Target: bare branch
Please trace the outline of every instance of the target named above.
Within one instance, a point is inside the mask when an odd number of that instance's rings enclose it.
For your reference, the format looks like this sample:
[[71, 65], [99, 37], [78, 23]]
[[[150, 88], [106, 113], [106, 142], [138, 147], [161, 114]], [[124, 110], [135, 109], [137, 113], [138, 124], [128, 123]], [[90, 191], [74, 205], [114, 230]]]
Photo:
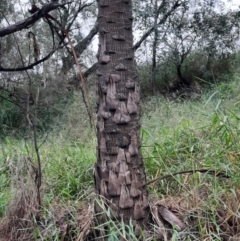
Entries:
[[[98, 32], [98, 24], [96, 23], [91, 30], [87, 36], [80, 42], [75, 46], [74, 47], [76, 51], [77, 57], [79, 57], [91, 42], [93, 38]], [[69, 72], [67, 71], [72, 68], [74, 63], [75, 63], [74, 59], [71, 53], [66, 57], [62, 58], [63, 65], [61, 71], [63, 73]]]
[[[134, 51], [136, 51], [147, 38], [154, 30], [156, 26], [153, 26], [147, 30], [138, 42], [135, 43], [133, 47]], [[163, 17], [158, 23], [157, 26], [164, 24], [170, 15], [180, 6], [181, 6], [181, 3], [178, 2], [180, 1], [176, 1], [174, 5], [172, 7]], [[162, 3], [158, 9], [157, 14], [159, 15], [161, 9], [161, 5], [162, 7], [163, 5]]]
[[28, 18], [5, 28], [0, 29], [0, 37], [3, 37], [13, 33], [30, 27], [36, 23], [37, 21], [45, 16], [51, 11], [63, 6], [67, 4], [69, 4], [72, 2], [67, 2], [69, 3], [62, 4], [50, 3], [45, 5], [38, 11], [34, 14]]
[[84, 78], [86, 78], [95, 71], [96, 71], [98, 67], [98, 63], [97, 62], [95, 63], [83, 73]]
[[35, 62], [34, 63], [24, 67], [10, 68], [5, 68], [1, 66], [0, 67], [0, 72], [15, 72], [22, 71], [30, 69], [32, 69], [37, 65], [45, 61], [51, 57], [56, 51], [64, 47], [65, 45], [63, 46], [59, 46], [59, 47], [54, 49], [47, 55], [43, 58]]
[[92, 5], [93, 4], [95, 3], [93, 2], [92, 2], [88, 4], [85, 4], [81, 6], [81, 3], [78, 9], [74, 15], [71, 19], [71, 21], [66, 28], [66, 30], [68, 33], [71, 27], [78, 15], [83, 9]]

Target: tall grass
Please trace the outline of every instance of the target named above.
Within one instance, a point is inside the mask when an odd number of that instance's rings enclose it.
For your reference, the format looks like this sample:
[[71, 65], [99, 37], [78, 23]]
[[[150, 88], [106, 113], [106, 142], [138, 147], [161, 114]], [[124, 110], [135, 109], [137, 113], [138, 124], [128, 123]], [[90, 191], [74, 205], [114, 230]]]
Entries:
[[[177, 209], [181, 214], [189, 228], [185, 233], [186, 240], [225, 240], [231, 236], [225, 224], [231, 219], [232, 227], [238, 222], [239, 214], [239, 206], [236, 204], [240, 196], [240, 179], [239, 175], [240, 169], [240, 88], [238, 84], [238, 76], [232, 82], [217, 85], [203, 93], [201, 100], [193, 102], [189, 101], [175, 102], [167, 100], [162, 97], [155, 97], [144, 99], [141, 105], [142, 117], [142, 150], [147, 172], [148, 181], [161, 176], [172, 174], [170, 177], [157, 181], [148, 186], [153, 200], [160, 200], [172, 210]], [[48, 134], [48, 138], [44, 135], [40, 137], [39, 143], [43, 142], [40, 149], [43, 168], [43, 191], [45, 216], [50, 217], [54, 206], [66, 207], [76, 213], [81, 203], [87, 200], [91, 202], [93, 198], [92, 194], [94, 189], [93, 176], [93, 165], [95, 161], [96, 137], [90, 129], [84, 108], [78, 108], [80, 102], [76, 101], [69, 106], [68, 113], [57, 124], [56, 130]], [[34, 160], [35, 156], [31, 141], [18, 140], [8, 137], [2, 141], [0, 151], [0, 216], [4, 217], [4, 211], [12, 196], [11, 181], [11, 171], [8, 161], [16, 159], [20, 155], [30, 155]], [[198, 172], [174, 175], [177, 172], [198, 169], [209, 169], [209, 172], [202, 173]], [[182, 234], [174, 230], [173, 235], [177, 241]], [[109, 233], [114, 236], [118, 227], [110, 226], [115, 230]], [[238, 230], [240, 233], [239, 227], [232, 231], [232, 237]], [[50, 237], [55, 232], [53, 227]], [[120, 227], [121, 233], [126, 229]], [[220, 173], [224, 175], [216, 175]]]
[[[144, 106], [149, 111], [142, 117], [142, 145], [147, 171], [148, 180], [167, 175], [172, 173], [172, 177], [157, 181], [149, 187], [150, 192], [166, 201], [166, 205], [172, 207], [176, 206], [185, 213], [185, 217], [189, 218], [186, 222], [197, 219], [198, 231], [195, 237], [191, 237], [191, 240], [202, 240], [207, 237], [211, 240], [229, 240], [230, 234], [223, 233], [228, 229], [220, 224], [220, 219], [228, 218], [226, 213], [233, 212], [236, 219], [240, 216], [239, 207], [236, 203], [239, 198], [240, 184], [240, 179], [239, 175], [240, 167], [239, 163], [240, 159], [240, 109], [238, 80], [237, 79], [229, 84], [221, 84], [203, 94], [201, 101], [196, 102], [184, 101], [177, 103], [158, 98], [153, 99]], [[203, 173], [197, 172], [192, 175], [174, 175], [174, 173], [189, 170], [196, 170], [198, 169], [209, 169], [209, 172]], [[222, 177], [217, 177], [219, 172], [223, 173]], [[219, 210], [222, 210], [224, 214], [219, 215]], [[232, 225], [238, 225], [239, 221]], [[214, 175], [210, 170], [213, 170]]]

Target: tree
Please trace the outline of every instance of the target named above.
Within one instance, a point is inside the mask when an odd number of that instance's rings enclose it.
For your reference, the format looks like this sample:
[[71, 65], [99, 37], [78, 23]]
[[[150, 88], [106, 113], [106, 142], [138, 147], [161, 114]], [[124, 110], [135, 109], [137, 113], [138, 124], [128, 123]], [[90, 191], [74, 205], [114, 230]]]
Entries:
[[[124, 222], [127, 223], [132, 219], [136, 230], [140, 227], [147, 225], [149, 218], [148, 192], [145, 186], [146, 178], [140, 145], [140, 132], [139, 115], [137, 106], [139, 102], [139, 86], [135, 66], [133, 45], [132, 22], [132, 4], [131, 0], [126, 0], [122, 1], [116, 0], [107, 1], [103, 0], [98, 0], [99, 41], [98, 64], [98, 94], [97, 105], [98, 103], [97, 132], [98, 143], [97, 152], [97, 162], [95, 168], [95, 184], [96, 192], [99, 197], [103, 197], [107, 205], [111, 208], [113, 216], [119, 219], [123, 218]], [[98, 203], [95, 203], [95, 210], [99, 213], [102, 211]], [[101, 215], [98, 219], [104, 219]]]
[[[170, 90], [175, 91], [181, 89], [194, 90], [197, 85], [195, 77], [204, 78], [206, 77], [205, 73], [209, 73], [212, 77], [212, 71], [218, 62], [213, 60], [228, 56], [237, 51], [238, 41], [238, 11], [232, 13], [230, 9], [226, 9], [224, 1], [220, 0], [216, 1], [211, 1], [201, 0], [197, 2], [193, 0], [173, 1], [175, 0], [163, 1], [146, 0], [148, 1], [134, 1], [134, 7], [135, 15], [137, 20], [135, 29], [139, 32], [149, 33], [148, 37], [144, 39], [145, 48], [142, 48], [142, 52], [138, 51], [138, 62], [144, 69], [144, 74], [150, 76], [152, 81], [151, 85], [153, 95], [156, 89], [163, 93]], [[142, 84], [147, 82], [143, 79]], [[149, 65], [151, 60], [152, 66]], [[141, 57], [145, 54], [145, 58]], [[150, 86], [149, 82], [146, 86]]]
[[177, 12], [171, 20], [170, 25], [169, 33], [163, 38], [163, 41], [165, 46], [164, 55], [168, 55], [172, 62], [176, 67], [177, 76], [180, 86], [189, 86], [190, 84], [187, 79], [185, 79], [182, 73], [182, 67], [184, 62], [186, 58], [192, 50], [194, 43], [196, 46], [196, 39], [200, 32], [195, 31], [195, 28], [190, 25], [190, 21], [186, 17], [189, 6], [184, 6], [181, 10]]
[[[67, 39], [65, 32], [69, 33], [73, 41], [77, 57], [86, 59], [85, 53], [93, 38], [97, 33], [97, 25], [92, 22], [89, 34], [81, 27], [83, 15], [88, 15], [89, 19], [95, 16], [92, 13], [93, 1], [70, 2], [61, 4], [53, 3], [47, 3], [41, 7], [39, 1], [34, 1], [32, 6], [16, 6], [19, 12], [14, 15], [8, 10], [5, 15], [1, 12], [4, 17], [1, 22], [0, 36], [1, 40], [0, 71], [0, 104], [5, 100], [10, 101], [14, 105], [19, 107], [17, 112], [18, 116], [15, 127], [26, 126], [25, 118], [27, 110], [28, 97], [35, 98], [37, 89], [39, 89], [39, 121], [41, 128], [45, 129], [44, 123], [51, 123], [44, 118], [52, 117], [51, 113], [59, 98], [64, 96], [64, 104], [69, 96], [73, 94], [73, 85], [80, 86], [80, 80], [78, 71], [73, 68], [74, 64], [74, 58]], [[94, 71], [94, 66], [89, 69], [87, 63], [82, 76], [86, 77]], [[18, 9], [21, 9], [26, 17], [22, 20], [22, 12]], [[35, 47], [40, 48], [35, 56]], [[33, 81], [28, 81], [30, 77]], [[12, 19], [15, 20], [13, 25]]]

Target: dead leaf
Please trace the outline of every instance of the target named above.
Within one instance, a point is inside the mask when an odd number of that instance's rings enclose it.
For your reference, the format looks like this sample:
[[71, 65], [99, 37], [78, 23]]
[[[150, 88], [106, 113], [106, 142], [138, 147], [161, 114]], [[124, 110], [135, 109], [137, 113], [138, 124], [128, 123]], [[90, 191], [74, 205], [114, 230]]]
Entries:
[[177, 227], [177, 230], [182, 230], [186, 228], [186, 225], [176, 216], [169, 210], [164, 206], [162, 205], [158, 205], [158, 209], [160, 213], [163, 218], [164, 219], [172, 225]]

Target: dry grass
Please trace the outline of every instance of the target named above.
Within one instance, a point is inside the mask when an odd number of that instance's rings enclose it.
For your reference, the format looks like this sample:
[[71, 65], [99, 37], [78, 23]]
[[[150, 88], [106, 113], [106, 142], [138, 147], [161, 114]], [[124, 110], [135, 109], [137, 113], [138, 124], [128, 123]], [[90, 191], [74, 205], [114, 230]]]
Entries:
[[0, 232], [3, 237], [1, 239], [10, 241], [17, 240], [32, 240], [34, 239], [33, 235], [36, 221], [39, 217], [40, 213], [36, 192], [36, 187], [33, 178], [32, 173], [31, 166], [27, 158], [20, 156], [15, 160], [10, 160], [11, 175], [12, 185], [12, 189], [14, 193], [14, 197], [7, 209], [5, 218], [1, 221], [0, 226]]

